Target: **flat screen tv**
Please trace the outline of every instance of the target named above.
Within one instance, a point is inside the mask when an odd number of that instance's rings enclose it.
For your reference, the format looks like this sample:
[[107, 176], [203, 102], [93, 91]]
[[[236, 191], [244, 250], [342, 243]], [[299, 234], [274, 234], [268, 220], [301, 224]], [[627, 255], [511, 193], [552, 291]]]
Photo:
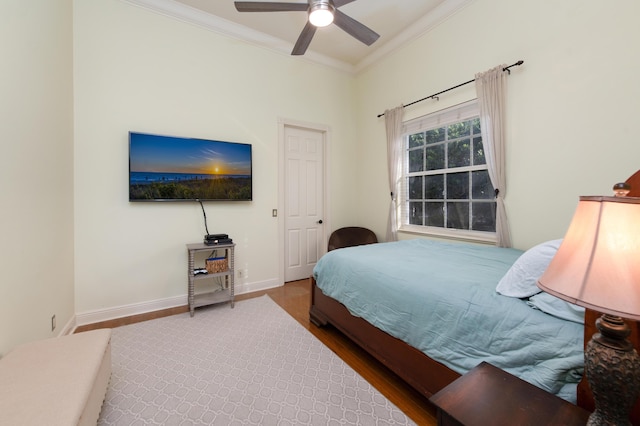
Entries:
[[252, 145], [242, 143], [156, 135], [133, 132], [129, 132], [129, 201], [252, 201]]

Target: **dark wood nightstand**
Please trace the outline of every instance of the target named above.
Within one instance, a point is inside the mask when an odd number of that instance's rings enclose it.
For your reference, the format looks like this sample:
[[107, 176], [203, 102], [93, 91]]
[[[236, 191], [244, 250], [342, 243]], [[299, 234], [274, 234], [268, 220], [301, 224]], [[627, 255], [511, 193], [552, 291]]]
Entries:
[[525, 425], [538, 426], [546, 425], [579, 426], [586, 425], [590, 413], [583, 409], [524, 381], [486, 362], [482, 363], [431, 397], [430, 401], [437, 406], [438, 426], [501, 426]]

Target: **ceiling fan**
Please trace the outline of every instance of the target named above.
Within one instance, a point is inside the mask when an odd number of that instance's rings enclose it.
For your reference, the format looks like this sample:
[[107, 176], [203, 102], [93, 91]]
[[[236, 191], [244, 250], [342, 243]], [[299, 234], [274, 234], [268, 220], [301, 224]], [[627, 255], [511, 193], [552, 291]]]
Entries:
[[364, 25], [343, 13], [338, 8], [356, 0], [308, 0], [308, 3], [267, 2], [249, 1], [235, 1], [235, 7], [240, 12], [271, 12], [294, 11], [304, 11], [308, 13], [309, 17], [306, 24], [293, 48], [292, 55], [303, 55], [309, 46], [317, 28], [334, 24], [355, 38], [368, 46], [375, 42], [379, 37], [379, 35]]

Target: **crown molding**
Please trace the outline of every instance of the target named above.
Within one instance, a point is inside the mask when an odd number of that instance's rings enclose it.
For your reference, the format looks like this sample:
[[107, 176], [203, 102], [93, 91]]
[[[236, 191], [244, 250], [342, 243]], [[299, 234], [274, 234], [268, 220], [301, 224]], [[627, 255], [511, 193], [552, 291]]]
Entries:
[[446, 0], [430, 12], [408, 27], [395, 37], [387, 42], [367, 56], [354, 67], [354, 72], [359, 73], [388, 55], [413, 41], [428, 32], [447, 19], [472, 2], [474, 0]]
[[[271, 50], [289, 57], [292, 47], [291, 43], [241, 25], [172, 0], [122, 0], [125, 2], [177, 20], [196, 25], [221, 35], [246, 42], [250, 44]], [[305, 55], [297, 58], [327, 66], [352, 75], [355, 71], [355, 67], [351, 64], [346, 63], [309, 50]]]
[[[290, 57], [291, 43], [194, 8], [172, 0], [121, 0], [125, 2], [177, 20], [196, 25], [221, 35], [246, 42], [250, 44], [268, 49]], [[403, 46], [413, 41], [432, 29], [469, 4], [474, 0], [446, 0], [432, 11], [410, 26], [397, 36], [380, 46], [356, 65], [337, 60], [313, 51], [309, 51], [296, 59], [308, 61], [330, 67], [351, 74], [357, 74]]]

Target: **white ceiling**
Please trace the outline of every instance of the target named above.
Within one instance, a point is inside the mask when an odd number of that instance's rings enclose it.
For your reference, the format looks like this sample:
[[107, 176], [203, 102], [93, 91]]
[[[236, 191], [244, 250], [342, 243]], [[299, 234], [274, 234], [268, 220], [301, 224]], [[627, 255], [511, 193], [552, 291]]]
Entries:
[[[318, 29], [303, 59], [318, 61], [347, 71], [356, 72], [393, 50], [419, 36], [473, 0], [357, 0], [343, 6], [339, 9], [352, 18], [359, 21], [379, 34], [380, 38], [370, 46], [364, 45], [334, 25]], [[189, 21], [226, 35], [289, 54], [306, 22], [307, 16], [306, 12], [238, 12], [235, 8], [233, 0], [125, 0], [129, 2], [184, 21]], [[295, 3], [307, 3], [300, 0], [278, 0]]]

